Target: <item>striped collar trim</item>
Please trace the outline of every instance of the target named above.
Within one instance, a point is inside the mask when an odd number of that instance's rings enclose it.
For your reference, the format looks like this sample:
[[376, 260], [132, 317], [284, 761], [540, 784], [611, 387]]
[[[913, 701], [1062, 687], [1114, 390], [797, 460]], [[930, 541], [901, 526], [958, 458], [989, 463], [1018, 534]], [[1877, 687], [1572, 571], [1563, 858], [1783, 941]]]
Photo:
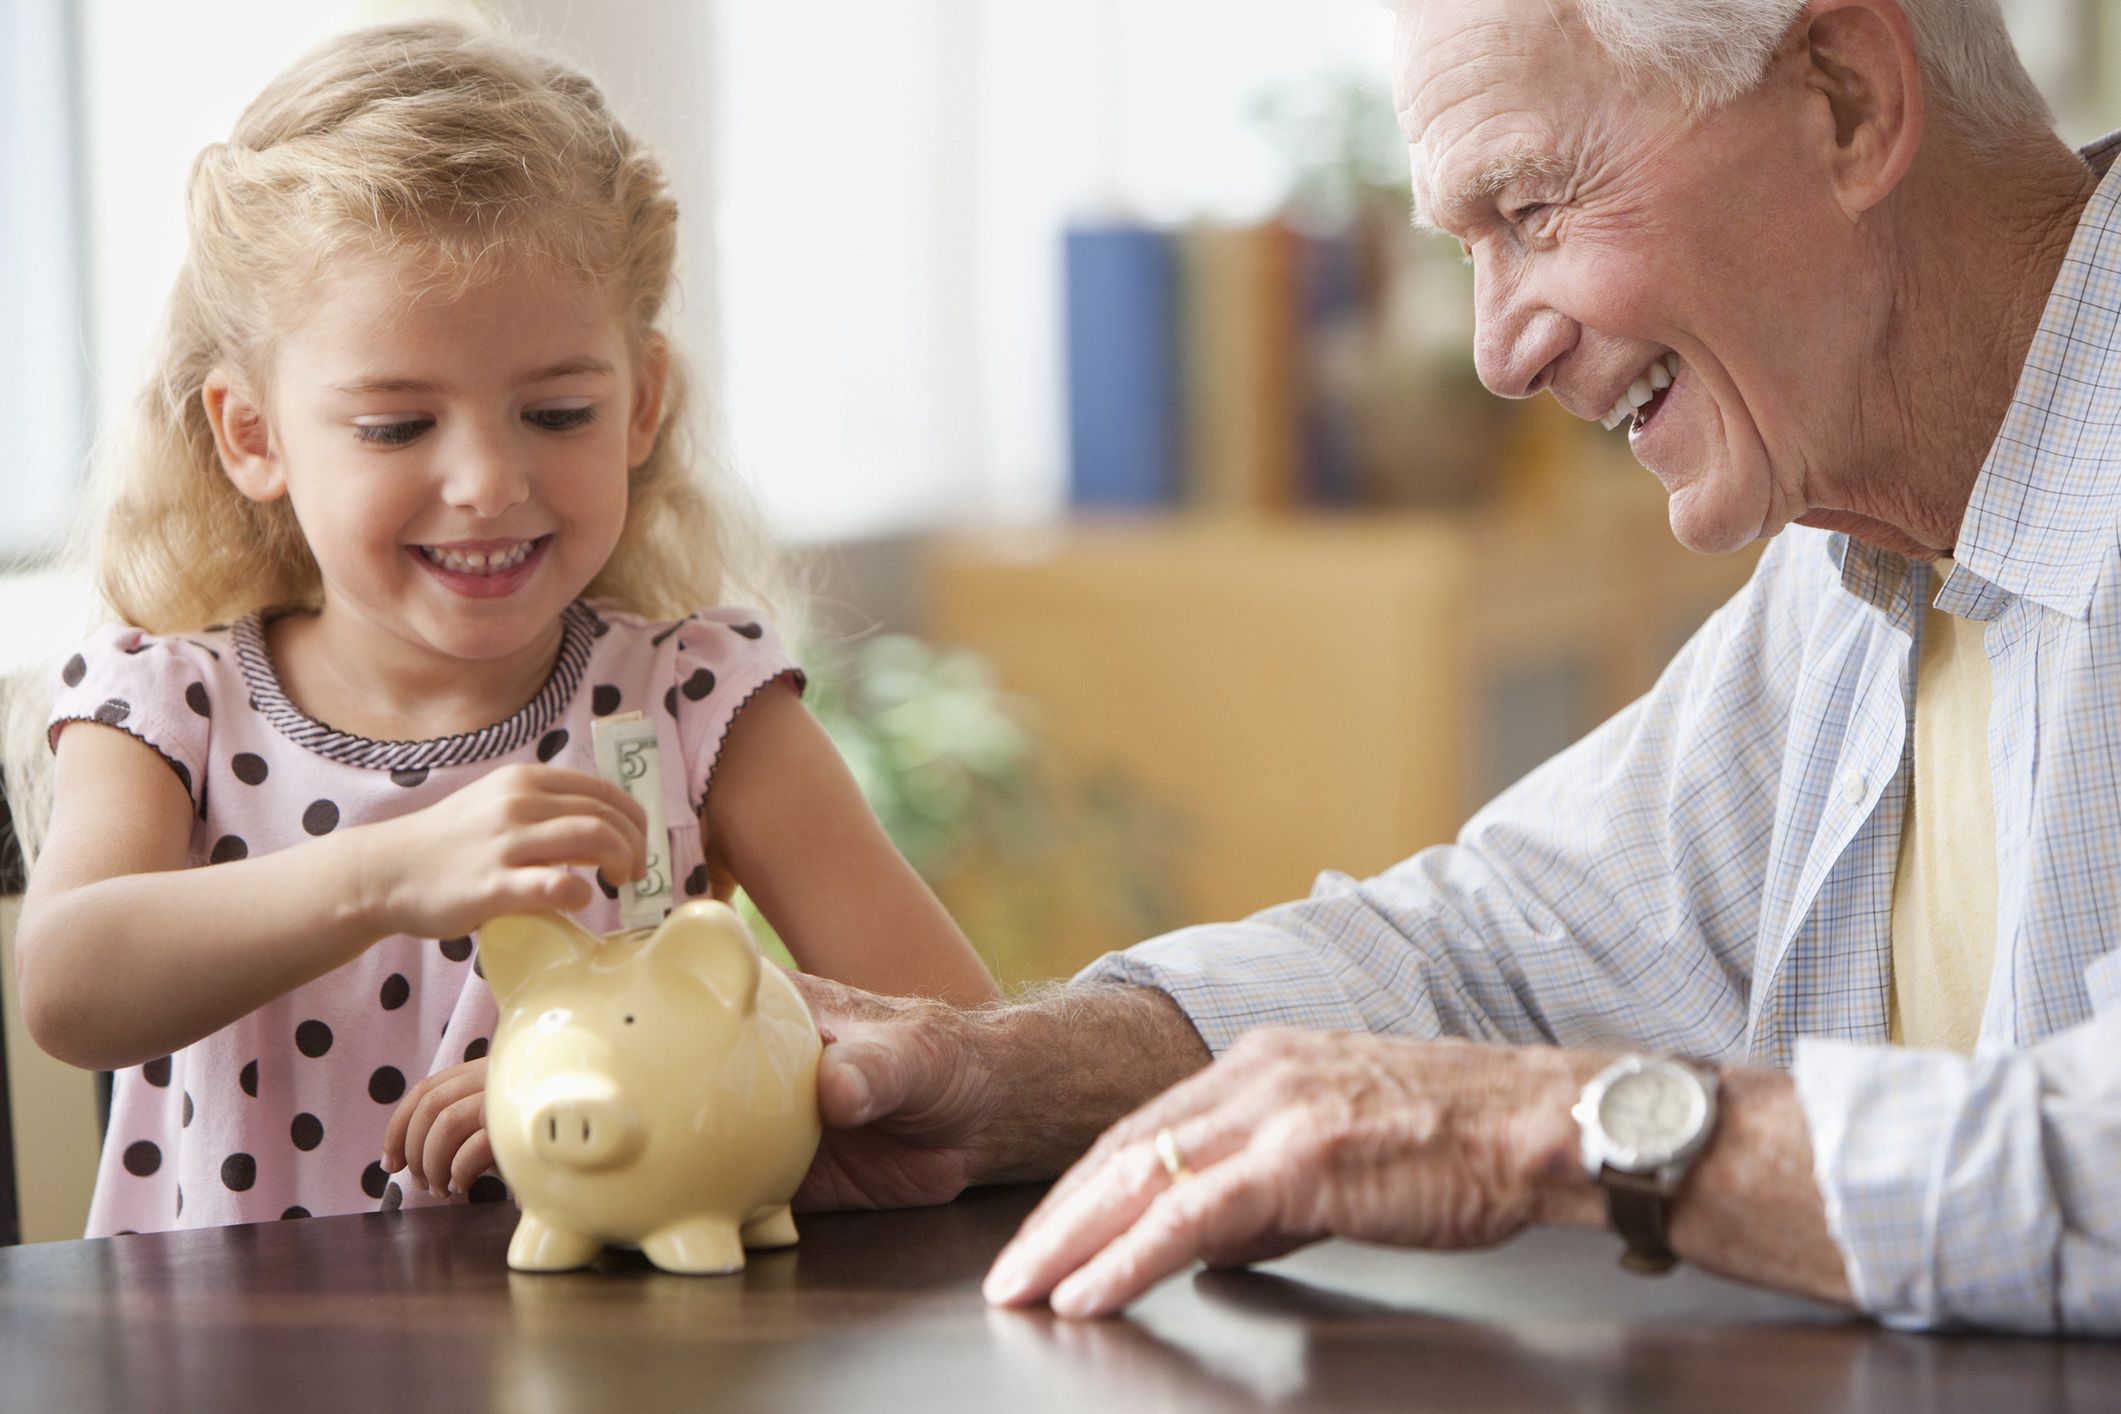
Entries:
[[607, 627], [590, 607], [577, 599], [562, 612], [562, 641], [549, 677], [531, 701], [506, 720], [475, 731], [425, 741], [377, 741], [340, 730], [306, 716], [283, 693], [269, 655], [263, 613], [251, 613], [232, 626], [231, 635], [253, 708], [282, 735], [303, 749], [337, 763], [374, 770], [422, 770], [477, 762], [504, 756], [534, 739], [561, 716], [586, 674], [594, 641]]

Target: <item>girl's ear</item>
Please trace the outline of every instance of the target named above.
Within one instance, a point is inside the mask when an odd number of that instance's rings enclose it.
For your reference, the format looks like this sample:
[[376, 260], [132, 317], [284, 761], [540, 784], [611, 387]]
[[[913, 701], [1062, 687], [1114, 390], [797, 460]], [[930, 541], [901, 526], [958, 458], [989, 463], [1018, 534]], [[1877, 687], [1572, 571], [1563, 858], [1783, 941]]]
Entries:
[[641, 355], [635, 362], [635, 379], [634, 398], [628, 421], [628, 468], [635, 468], [645, 461], [655, 444], [661, 425], [664, 394], [670, 363], [669, 343], [661, 333], [651, 332], [646, 339]]
[[273, 449], [264, 411], [250, 393], [225, 370], [217, 367], [206, 378], [199, 395], [225, 471], [241, 494], [259, 503], [274, 500], [286, 494], [285, 476]]

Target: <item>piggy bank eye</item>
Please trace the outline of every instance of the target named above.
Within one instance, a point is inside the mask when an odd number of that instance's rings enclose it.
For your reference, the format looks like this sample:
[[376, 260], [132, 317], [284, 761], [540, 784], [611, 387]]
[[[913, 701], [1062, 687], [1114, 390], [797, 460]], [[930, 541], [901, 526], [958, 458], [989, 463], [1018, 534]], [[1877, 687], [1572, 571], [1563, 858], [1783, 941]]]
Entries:
[[633, 1015], [629, 1014], [624, 1017], [624, 1023], [628, 1025], [634, 1024], [635, 1018]]

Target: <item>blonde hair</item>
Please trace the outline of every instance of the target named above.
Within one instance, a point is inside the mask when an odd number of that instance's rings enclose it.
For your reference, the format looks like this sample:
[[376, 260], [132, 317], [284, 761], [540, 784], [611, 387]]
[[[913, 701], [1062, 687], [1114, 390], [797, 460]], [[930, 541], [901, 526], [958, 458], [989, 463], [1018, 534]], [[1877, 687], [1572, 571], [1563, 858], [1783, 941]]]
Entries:
[[[287, 499], [255, 503], [224, 475], [199, 392], [210, 371], [227, 367], [265, 394], [275, 331], [300, 313], [305, 292], [335, 257], [376, 254], [416, 258], [431, 289], [447, 294], [529, 260], [597, 284], [610, 293], [638, 359], [657, 335], [674, 283], [677, 208], [660, 165], [622, 126], [587, 76], [508, 40], [439, 21], [360, 28], [318, 46], [274, 79], [242, 113], [228, 142], [208, 145], [192, 164], [187, 193], [188, 247], [161, 325], [151, 373], [121, 434], [98, 453], [84, 534], [95, 585], [112, 614], [155, 634], [194, 630], [270, 606], [315, 606], [322, 596], [319, 572]], [[797, 637], [777, 558], [755, 512], [715, 468], [698, 464], [683, 358], [670, 351], [662, 425], [651, 452], [629, 475], [629, 507], [619, 543], [586, 592], [650, 617], [675, 617], [739, 593]], [[41, 683], [12, 692], [6, 774], [26, 846], [40, 830], [45, 782]]]

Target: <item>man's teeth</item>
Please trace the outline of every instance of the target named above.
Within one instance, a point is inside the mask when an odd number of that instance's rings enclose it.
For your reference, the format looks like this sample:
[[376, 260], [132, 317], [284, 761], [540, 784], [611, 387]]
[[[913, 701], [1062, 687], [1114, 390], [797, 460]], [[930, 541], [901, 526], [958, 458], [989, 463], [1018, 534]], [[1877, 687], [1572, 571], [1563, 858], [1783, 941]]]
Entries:
[[1603, 427], [1609, 431], [1629, 420], [1660, 391], [1669, 387], [1681, 367], [1677, 353], [1667, 353], [1655, 362], [1622, 393], [1613, 406], [1600, 420]]
[[536, 544], [535, 540], [519, 542], [507, 550], [490, 552], [464, 551], [426, 546], [419, 547], [422, 554], [431, 562], [453, 572], [476, 575], [488, 575], [500, 573], [519, 565], [530, 555]]

